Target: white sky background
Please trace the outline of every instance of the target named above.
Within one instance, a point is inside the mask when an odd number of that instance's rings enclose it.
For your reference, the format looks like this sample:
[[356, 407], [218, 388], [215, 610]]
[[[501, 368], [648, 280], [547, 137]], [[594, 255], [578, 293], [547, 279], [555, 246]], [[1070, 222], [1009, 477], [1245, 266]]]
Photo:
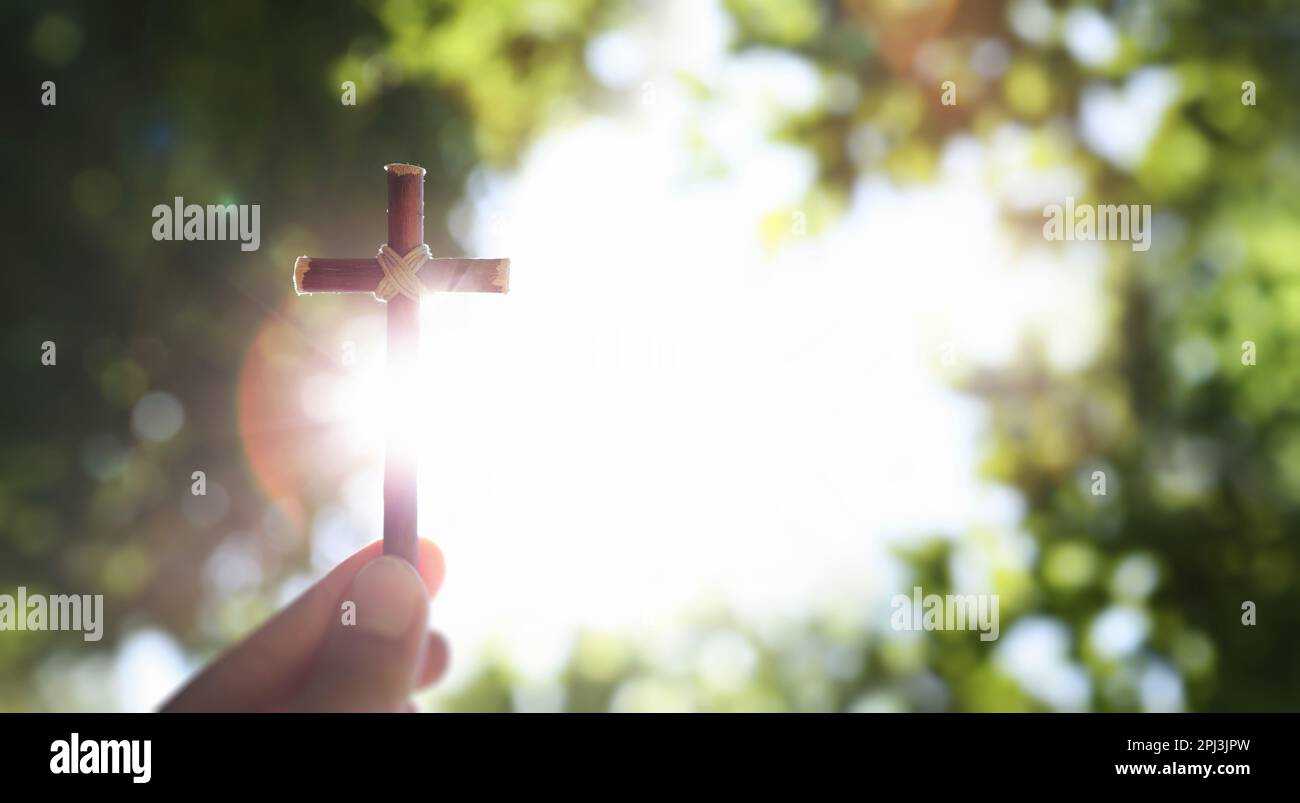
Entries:
[[[464, 658], [490, 642], [539, 677], [554, 670], [583, 626], [653, 631], [693, 604], [720, 600], [750, 618], [798, 616], [829, 605], [861, 607], [897, 591], [883, 574], [886, 537], [937, 531], [959, 532], [978, 521], [1015, 522], [1015, 506], [1006, 493], [984, 492], [974, 480], [981, 420], [977, 407], [949, 392], [934, 374], [941, 339], [955, 337], [958, 355], [1009, 356], [1019, 326], [1046, 298], [1051, 279], [1040, 275], [1008, 294], [996, 206], [973, 177], [902, 194], [883, 182], [864, 184], [850, 213], [831, 234], [769, 259], [759, 245], [760, 220], [771, 211], [797, 205], [813, 179], [814, 163], [806, 152], [767, 142], [772, 111], [822, 101], [822, 79], [808, 65], [784, 55], [727, 55], [727, 20], [708, 4], [681, 3], [665, 19], [668, 30], [595, 44], [593, 70], [647, 99], [626, 116], [595, 118], [553, 133], [530, 152], [516, 176], [474, 180], [464, 240], [474, 254], [512, 256], [512, 291], [507, 298], [441, 297], [426, 306], [426, 348], [436, 429], [428, 433], [422, 475], [422, 527], [447, 552], [449, 573], [434, 616]], [[686, 138], [700, 129], [729, 168], [722, 179], [690, 182]], [[722, 94], [704, 106], [687, 98], [668, 76], [687, 68]]]
[[[1060, 369], [1085, 366], [1099, 343], [1100, 245], [1017, 250], [1001, 231], [999, 205], [1031, 208], [1082, 190], [1084, 178], [1064, 168], [1031, 168], [1029, 133], [1008, 125], [984, 144], [962, 137], [948, 143], [937, 183], [907, 190], [869, 175], [834, 228], [767, 256], [758, 237], [764, 215], [798, 205], [814, 176], [811, 155], [767, 141], [774, 112], [827, 102], [825, 80], [812, 66], [785, 54], [729, 54], [730, 23], [718, 3], [680, 0], [591, 45], [588, 64], [598, 78], [638, 99], [625, 114], [589, 117], [545, 135], [509, 177], [478, 173], [451, 225], [469, 254], [513, 258], [508, 296], [438, 295], [424, 304], [425, 411], [420, 526], [447, 554], [448, 574], [432, 619], [453, 643], [453, 670], [442, 688], [454, 690], [488, 649], [506, 655], [527, 677], [542, 681], [559, 667], [581, 628], [611, 628], [655, 638], [694, 605], [723, 603], [753, 622], [789, 619], [833, 607], [885, 627], [888, 597], [905, 589], [883, 557], [889, 541], [936, 532], [957, 536], [981, 523], [1014, 532], [1020, 513], [1017, 496], [976, 478], [984, 420], [978, 405], [950, 391], [941, 377], [945, 344], [961, 366], [1006, 363], [1022, 333], [1036, 331]], [[374, 315], [353, 322], [343, 336], [377, 359], [342, 381], [324, 375], [312, 389], [354, 420], [357, 440], [374, 445], [374, 466], [349, 480], [338, 505], [321, 511], [313, 524], [313, 568], [320, 574], [376, 535], [381, 518], [382, 436], [373, 426], [383, 334]], [[1166, 76], [1149, 72], [1131, 80], [1122, 93], [1096, 85], [1080, 108], [1085, 143], [1119, 164], [1131, 163], [1155, 129], [1137, 108], [1156, 118], [1172, 96]], [[164, 634], [145, 629], [124, 643], [116, 661], [118, 698], [128, 710], [156, 705], [193, 667]], [[1063, 693], [1062, 707], [1087, 698], [1086, 673], [1049, 647], [1060, 631], [1048, 622], [1049, 633], [1007, 633], [1009, 672]], [[725, 176], [691, 179], [686, 142], [698, 132], [725, 161]], [[718, 93], [712, 101], [692, 100], [671, 77], [684, 69]], [[977, 565], [964, 592], [989, 590]], [[1084, 63], [1098, 49], [1066, 39]], [[285, 587], [286, 600], [307, 581]]]

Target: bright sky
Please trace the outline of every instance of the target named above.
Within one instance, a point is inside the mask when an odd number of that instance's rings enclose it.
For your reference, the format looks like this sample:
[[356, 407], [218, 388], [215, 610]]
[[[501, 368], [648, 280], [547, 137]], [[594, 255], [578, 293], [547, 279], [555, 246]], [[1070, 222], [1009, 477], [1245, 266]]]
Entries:
[[[886, 537], [940, 531], [959, 532], [976, 522], [1014, 523], [1015, 500], [974, 482], [981, 421], [977, 408], [948, 391], [936, 372], [944, 342], [955, 342], [956, 359], [1007, 357], [1025, 319], [1058, 312], [1046, 298], [1055, 276], [1008, 273], [995, 202], [977, 182], [982, 152], [972, 142], [952, 152], [950, 178], [935, 188], [900, 192], [884, 182], [864, 183], [849, 214], [828, 236], [799, 243], [774, 258], [764, 255], [758, 235], [764, 215], [798, 204], [813, 177], [813, 161], [799, 150], [769, 143], [765, 134], [773, 107], [820, 102], [822, 82], [805, 64], [785, 56], [728, 56], [724, 20], [706, 5], [683, 3], [669, 17], [670, 33], [620, 36], [618, 47], [650, 49], [623, 61], [659, 66], [629, 86], [646, 100], [624, 116], [592, 118], [555, 132], [529, 153], [517, 175], [474, 180], [463, 239], [473, 253], [513, 257], [512, 293], [506, 298], [443, 297], [426, 306], [426, 347], [435, 421], [445, 422], [427, 436], [422, 481], [422, 525], [447, 552], [450, 573], [434, 614], [464, 657], [491, 642], [538, 676], [553, 670], [582, 626], [652, 631], [692, 604], [720, 600], [750, 617], [796, 616], [824, 606], [867, 605], [896, 590], [883, 573]], [[688, 181], [687, 136], [700, 130], [728, 167], [723, 177]], [[663, 76], [687, 65], [722, 94], [715, 102], [699, 106]], [[1053, 345], [1067, 360], [1087, 350], [1082, 331]]]

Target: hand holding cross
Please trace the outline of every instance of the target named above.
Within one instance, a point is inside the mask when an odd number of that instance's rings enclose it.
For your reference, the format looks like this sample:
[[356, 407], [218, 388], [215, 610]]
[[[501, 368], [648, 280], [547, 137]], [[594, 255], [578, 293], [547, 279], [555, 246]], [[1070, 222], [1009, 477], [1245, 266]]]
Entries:
[[[507, 293], [509, 259], [434, 259], [423, 241], [423, 186], [425, 169], [409, 164], [386, 164], [388, 188], [388, 242], [374, 258], [325, 258], [299, 257], [295, 262], [294, 283], [297, 294], [326, 293], [372, 293], [387, 304], [387, 370], [391, 376], [407, 376], [418, 370], [419, 325], [418, 304], [422, 291]], [[384, 551], [415, 564], [417, 556], [418, 522], [417, 509], [418, 461], [410, 439], [398, 428], [390, 428], [386, 450], [384, 489]]]

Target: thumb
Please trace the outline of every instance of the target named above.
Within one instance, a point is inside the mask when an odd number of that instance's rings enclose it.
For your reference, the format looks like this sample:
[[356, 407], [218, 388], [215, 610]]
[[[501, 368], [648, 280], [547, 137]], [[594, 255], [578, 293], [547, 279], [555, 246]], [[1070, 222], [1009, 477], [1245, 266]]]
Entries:
[[[339, 614], [307, 676], [303, 689], [292, 708], [302, 711], [395, 711], [403, 706], [416, 685], [418, 670], [423, 659], [429, 593], [416, 570], [401, 558], [383, 555], [363, 567], [342, 599]], [[353, 603], [353, 616], [347, 616], [347, 602]]]

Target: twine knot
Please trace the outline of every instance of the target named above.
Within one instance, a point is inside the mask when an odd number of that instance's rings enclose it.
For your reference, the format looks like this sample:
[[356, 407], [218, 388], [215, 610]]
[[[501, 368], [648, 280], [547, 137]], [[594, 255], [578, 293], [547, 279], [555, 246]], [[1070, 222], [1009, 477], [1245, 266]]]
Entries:
[[418, 279], [417, 274], [426, 263], [432, 260], [432, 254], [427, 244], [420, 244], [403, 256], [386, 244], [380, 247], [377, 259], [384, 273], [384, 277], [375, 289], [374, 294], [378, 300], [386, 302], [399, 294], [418, 302], [421, 297], [422, 286]]

